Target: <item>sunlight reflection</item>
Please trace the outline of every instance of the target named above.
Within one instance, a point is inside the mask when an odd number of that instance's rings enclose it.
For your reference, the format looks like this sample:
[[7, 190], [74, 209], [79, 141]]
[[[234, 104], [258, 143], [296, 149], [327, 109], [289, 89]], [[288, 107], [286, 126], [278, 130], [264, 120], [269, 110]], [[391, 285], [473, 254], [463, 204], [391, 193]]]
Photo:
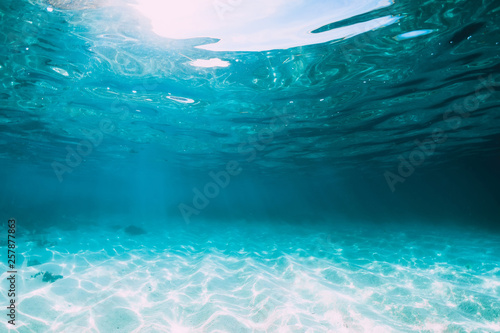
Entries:
[[368, 0], [362, 3], [343, 0], [334, 2], [318, 0], [311, 1], [299, 0], [288, 1], [280, 0], [269, 1], [259, 0], [252, 1], [202, 0], [188, 2], [148, 0], [138, 0], [133, 6], [151, 21], [153, 32], [163, 37], [175, 39], [204, 38], [214, 38], [220, 40], [215, 43], [198, 46], [203, 49], [218, 51], [260, 51], [276, 49], [281, 49], [327, 42], [352, 36], [395, 23], [400, 18], [395, 16], [375, 17], [368, 21], [323, 32], [312, 34], [314, 30], [331, 23], [343, 20], [384, 7], [390, 6], [394, 2], [387, 0]]

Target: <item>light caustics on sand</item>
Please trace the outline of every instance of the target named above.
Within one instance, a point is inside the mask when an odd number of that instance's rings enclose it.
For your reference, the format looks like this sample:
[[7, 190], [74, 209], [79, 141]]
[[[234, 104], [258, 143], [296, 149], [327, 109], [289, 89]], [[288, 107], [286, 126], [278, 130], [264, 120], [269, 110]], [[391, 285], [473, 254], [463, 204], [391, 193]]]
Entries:
[[[103, 228], [74, 231], [49, 230], [52, 236], [31, 235], [20, 245], [25, 259], [21, 270], [23, 292], [19, 298], [19, 331], [54, 332], [266, 332], [292, 331], [303, 332], [378, 332], [427, 331], [431, 332], [479, 330], [483, 332], [500, 330], [498, 295], [500, 291], [499, 262], [494, 253], [500, 250], [498, 237], [484, 234], [432, 231], [426, 234], [414, 231], [314, 231], [291, 227], [270, 226], [260, 228], [211, 226], [212, 230], [187, 231], [175, 227], [133, 236], [120, 231]], [[62, 277], [52, 282], [44, 281], [42, 271]], [[0, 269], [6, 270], [5, 264], [1, 262]]]
[[180, 2], [176, 1], [138, 0], [132, 6], [151, 21], [153, 31], [160, 36], [173, 39], [208, 38], [218, 39], [218, 42], [197, 46], [202, 49], [218, 51], [262, 51], [295, 47], [328, 42], [334, 40], [346, 38], [395, 23], [400, 17], [389, 15], [319, 33], [311, 32], [326, 25], [392, 5], [391, 0], [357, 2], [347, 1], [311, 1], [299, 0], [287, 1], [283, 0], [269, 1], [262, 0], [246, 1], [205, 0]]

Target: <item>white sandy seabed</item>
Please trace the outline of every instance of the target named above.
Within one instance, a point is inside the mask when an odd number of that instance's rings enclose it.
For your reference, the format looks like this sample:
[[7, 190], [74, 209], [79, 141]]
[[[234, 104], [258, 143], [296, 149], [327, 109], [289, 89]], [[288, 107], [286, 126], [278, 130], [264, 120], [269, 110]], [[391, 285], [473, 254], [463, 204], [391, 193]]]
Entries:
[[[295, 227], [275, 224], [221, 225], [208, 223], [203, 227], [144, 228], [147, 233], [133, 235], [125, 232], [123, 227], [91, 227], [75, 230], [46, 229], [43, 234], [26, 231], [19, 236], [18, 249], [17, 303], [16, 326], [8, 325], [5, 313], [0, 324], [0, 332], [66, 332], [70, 333], [153, 332], [483, 332], [500, 332], [500, 236], [488, 232], [460, 230], [381, 229], [370, 227], [336, 229]], [[0, 304], [8, 304], [6, 289], [7, 270], [3, 247], [0, 268], [3, 273]]]

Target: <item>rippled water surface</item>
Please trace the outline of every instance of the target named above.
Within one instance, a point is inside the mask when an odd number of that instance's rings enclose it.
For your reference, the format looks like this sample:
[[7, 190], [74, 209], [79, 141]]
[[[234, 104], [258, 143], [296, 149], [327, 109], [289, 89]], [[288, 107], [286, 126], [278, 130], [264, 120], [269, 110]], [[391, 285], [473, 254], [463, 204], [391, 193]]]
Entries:
[[[17, 326], [9, 324], [2, 313], [1, 331], [24, 332], [500, 332], [499, 222], [500, 218], [500, 115], [499, 111], [500, 61], [500, 8], [497, 1], [439, 1], [205, 0], [186, 2], [142, 0], [0, 0], [0, 218], [17, 220]], [[2, 281], [7, 277], [7, 231], [0, 234]], [[8, 304], [10, 297], [2, 284], [0, 304]]]
[[[414, 139], [431, 135], [433, 128], [443, 128], [450, 138], [435, 154], [434, 163], [445, 153], [466, 154], [478, 146], [487, 153], [497, 148], [486, 143], [498, 134], [498, 113], [494, 111], [498, 78], [498, 13], [495, 2], [438, 1], [385, 3], [379, 8], [363, 13], [363, 5], [344, 3], [346, 13], [360, 13], [342, 20], [341, 10], [331, 13], [331, 22], [309, 27], [310, 31], [322, 31], [294, 41], [294, 34], [289, 37], [294, 48], [276, 49], [270, 40], [267, 51], [253, 52], [206, 51], [198, 47], [225, 42], [219, 35], [190, 34], [188, 40], [166, 39], [150, 32], [147, 18], [127, 6], [80, 9], [80, 2], [58, 1], [54, 3], [2, 2], [2, 43], [2, 141], [11, 144], [2, 152], [3, 158], [42, 163], [64, 160], [65, 146], [85, 138], [84, 131], [96, 130], [101, 119], [110, 119], [117, 128], [86, 160], [89, 167], [105, 156], [110, 159], [128, 159], [146, 143], [175, 164], [195, 168], [219, 167], [221, 161], [242, 157], [237, 148], [241, 143], [251, 140], [279, 113], [287, 113], [287, 129], [276, 133], [262, 154], [265, 158], [251, 167], [306, 168], [319, 162], [335, 166], [349, 166], [358, 161], [393, 164], [399, 154], [412, 149]], [[465, 103], [470, 104], [470, 116], [458, 115], [457, 124], [443, 121], [444, 113], [458, 105], [462, 110]], [[313, 16], [325, 6], [342, 7], [342, 3], [316, 2], [291, 7], [290, 11], [311, 7], [306, 13]], [[364, 33], [357, 24], [390, 16], [387, 22]], [[228, 67], [193, 67], [195, 60], [222, 60]], [[324, 43], [302, 46], [319, 35], [342, 29], [346, 31], [325, 39]], [[243, 15], [236, 6], [226, 14]], [[414, 31], [426, 32], [420, 36], [412, 37]], [[481, 94], [474, 100], [476, 90], [481, 89]], [[77, 10], [65, 9], [72, 3]], [[277, 9], [287, 5], [277, 2]], [[298, 13], [290, 13], [292, 18], [299, 17]], [[207, 44], [221, 38], [220, 42]]]

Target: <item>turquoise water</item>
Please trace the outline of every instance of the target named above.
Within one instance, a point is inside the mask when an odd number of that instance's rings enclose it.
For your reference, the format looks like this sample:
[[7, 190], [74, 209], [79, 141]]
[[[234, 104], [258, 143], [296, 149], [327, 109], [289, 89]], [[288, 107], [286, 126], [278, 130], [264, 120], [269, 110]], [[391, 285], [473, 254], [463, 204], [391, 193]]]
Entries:
[[[500, 332], [500, 219], [499, 8], [496, 1], [266, 1], [201, 1], [190, 3], [148, 0], [123, 1], [7, 0], [0, 2], [0, 158], [1, 268], [0, 303], [5, 305], [0, 330], [9, 332]], [[9, 268], [9, 233], [16, 235], [15, 264]], [[15, 300], [15, 326], [9, 319], [7, 306]], [[9, 276], [15, 275], [15, 297], [9, 296]]]

